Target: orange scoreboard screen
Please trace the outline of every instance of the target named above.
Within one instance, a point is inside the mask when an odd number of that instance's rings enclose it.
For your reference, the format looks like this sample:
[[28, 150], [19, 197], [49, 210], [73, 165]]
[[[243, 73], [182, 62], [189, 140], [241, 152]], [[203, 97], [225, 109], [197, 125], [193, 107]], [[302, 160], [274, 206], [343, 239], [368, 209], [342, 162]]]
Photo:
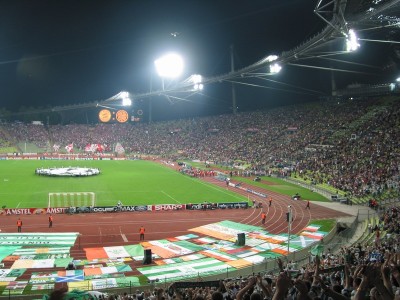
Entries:
[[112, 111], [108, 109], [103, 109], [99, 111], [98, 116], [100, 122], [105, 123], [113, 122], [122, 123], [126, 123], [129, 119], [129, 113], [125, 110]]

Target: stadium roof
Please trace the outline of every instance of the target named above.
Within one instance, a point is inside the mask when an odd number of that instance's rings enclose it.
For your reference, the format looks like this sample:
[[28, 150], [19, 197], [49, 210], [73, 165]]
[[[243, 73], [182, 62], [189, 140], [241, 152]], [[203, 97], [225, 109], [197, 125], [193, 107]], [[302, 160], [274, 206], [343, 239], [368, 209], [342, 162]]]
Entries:
[[[314, 11], [316, 19], [324, 24], [314, 36], [306, 38], [296, 46], [278, 53], [267, 53], [271, 50], [266, 49], [262, 58], [244, 66], [225, 72], [212, 74], [204, 77], [203, 81], [204, 85], [227, 85], [244, 86], [249, 88], [283, 92], [316, 97], [330, 94], [330, 75], [325, 77], [325, 88], [307, 85], [295, 84], [289, 79], [284, 78], [285, 74], [278, 78], [272, 76], [269, 72], [268, 66], [276, 62], [289, 69], [299, 69], [306, 74], [310, 71], [320, 72], [333, 71], [341, 76], [336, 78], [337, 84], [342, 85], [351, 83], [348, 78], [353, 79], [355, 74], [360, 78], [379, 83], [389, 79], [372, 77], [388, 73], [385, 67], [392, 69], [391, 76], [398, 70], [398, 60], [400, 60], [400, 51], [397, 51], [397, 41], [400, 25], [397, 15], [399, 11], [399, 0], [375, 1], [345, 0], [317, 0]], [[187, 80], [183, 80], [170, 83], [163, 91], [159, 86], [146, 92], [131, 89], [130, 92], [135, 100], [158, 97], [171, 103], [184, 102], [193, 103], [195, 98], [199, 93], [191, 89], [192, 83]], [[54, 105], [50, 108], [41, 111], [62, 111], [100, 106], [113, 104], [118, 97], [118, 93], [111, 97], [67, 105]], [[361, 47], [368, 47], [369, 56], [365, 53], [349, 54], [343, 49], [349, 29], [354, 29], [360, 36]], [[386, 54], [377, 60], [375, 53], [381, 52], [382, 46], [391, 47], [389, 61]], [[181, 32], [173, 32], [172, 36], [175, 38], [180, 36]], [[271, 60], [271, 55], [278, 55], [277, 60]], [[281, 12], [290, 10], [289, 4]], [[295, 31], [296, 25], [292, 23], [291, 28]], [[206, 91], [200, 96], [207, 97]], [[376, 58], [371, 62], [372, 55]], [[266, 16], [270, 15], [265, 11]], [[280, 37], [284, 39], [288, 37]]]
[[[294, 48], [283, 52], [279, 55], [277, 60], [270, 60], [271, 55], [267, 55], [263, 58], [245, 67], [235, 71], [202, 79], [204, 84], [218, 83], [224, 81], [234, 82], [239, 84], [241, 79], [251, 77], [264, 77], [270, 75], [266, 70], [266, 66], [276, 62], [283, 64], [299, 64], [299, 62], [306, 60], [308, 61], [326, 57], [346, 54], [343, 48], [343, 41], [350, 28], [363, 32], [371, 31], [373, 35], [381, 36], [384, 31], [391, 28], [396, 29], [392, 34], [398, 34], [398, 30], [400, 26], [400, 18], [396, 16], [400, 11], [399, 0], [383, 1], [340, 0], [327, 1], [319, 0], [314, 12], [326, 22], [326, 27], [317, 34]], [[174, 93], [181, 93], [190, 90], [192, 83], [187, 81], [182, 81], [166, 90], [159, 90], [134, 95], [134, 99], [149, 97], [163, 94], [167, 96]], [[92, 106], [97, 104], [108, 103], [115, 100], [115, 96], [103, 101], [84, 104]], [[357, 73], [359, 72], [350, 68], [344, 69], [326, 68], [341, 72]], [[397, 43], [397, 41], [389, 41], [385, 39], [376, 39], [371, 41], [386, 43]], [[307, 63], [304, 67], [324, 68]], [[53, 108], [56, 110], [61, 110], [69, 108], [64, 106]], [[364, 39], [366, 42], [370, 39]]]

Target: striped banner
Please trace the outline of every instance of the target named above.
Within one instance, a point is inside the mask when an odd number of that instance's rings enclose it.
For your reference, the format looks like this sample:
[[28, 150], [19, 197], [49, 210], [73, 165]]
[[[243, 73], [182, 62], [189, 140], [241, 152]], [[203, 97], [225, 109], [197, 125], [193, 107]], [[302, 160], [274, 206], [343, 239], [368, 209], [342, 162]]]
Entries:
[[318, 231], [318, 230], [320, 227], [320, 225], [317, 225], [311, 224], [309, 225], [305, 228], [302, 230], [313, 232]]
[[0, 246], [16, 245], [27, 246], [48, 246], [52, 247], [53, 245], [58, 246], [73, 246], [79, 233], [0, 233]]
[[24, 255], [38, 255], [42, 254], [53, 255], [59, 254], [58, 255], [70, 254], [70, 247], [52, 247], [50, 248], [46, 247], [43, 247], [39, 248], [22, 248], [16, 249], [13, 253], [13, 255], [23, 256]]
[[230, 271], [234, 270], [234, 268], [225, 263], [220, 261], [213, 258], [205, 258], [190, 262], [178, 263], [171, 265], [163, 265], [159, 266], [138, 268], [137, 270], [144, 275], [150, 280], [156, 280], [156, 279], [168, 281], [173, 281], [181, 279], [193, 278], [199, 276], [200, 273], [202, 276], [215, 275], [219, 274], [223, 272]]

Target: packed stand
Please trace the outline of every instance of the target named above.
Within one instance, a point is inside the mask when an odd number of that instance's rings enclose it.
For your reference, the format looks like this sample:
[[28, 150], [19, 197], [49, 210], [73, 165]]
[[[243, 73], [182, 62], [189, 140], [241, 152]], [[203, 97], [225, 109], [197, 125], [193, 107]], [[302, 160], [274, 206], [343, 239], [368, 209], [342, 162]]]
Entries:
[[[346, 300], [350, 299], [357, 300], [365, 299], [378, 300], [400, 299], [400, 254], [387, 251], [381, 259], [366, 259], [352, 260], [349, 255], [344, 256], [346, 262], [326, 262], [325, 255], [321, 258], [317, 255], [312, 263], [307, 264], [299, 269], [293, 269], [289, 264], [285, 266], [279, 258], [278, 261], [279, 273], [255, 274], [249, 276], [227, 279], [218, 281], [178, 282], [172, 284], [166, 289], [153, 287], [145, 290], [138, 290], [132, 294], [104, 293], [92, 294], [86, 299], [135, 300], [161, 300], [165, 299], [188, 300], [291, 300], [299, 299], [310, 300]], [[69, 299], [67, 290], [56, 290], [47, 299], [54, 300]], [[78, 292], [71, 291], [70, 295], [77, 299]]]
[[46, 127], [42, 125], [26, 124], [19, 122], [13, 123], [8, 125], [5, 129], [7, 130], [9, 135], [18, 143], [19, 142], [33, 143], [38, 147], [44, 149], [49, 145], [49, 136]]
[[234, 115], [224, 115], [190, 119], [159, 122], [148, 124], [105, 124], [83, 125], [78, 124], [42, 126], [18, 124], [11, 124], [8, 128], [10, 135], [16, 139], [34, 141], [42, 145], [48, 142], [60, 145], [62, 150], [68, 144], [73, 143], [74, 151], [83, 152], [87, 144], [98, 143], [104, 145], [106, 152], [113, 152], [116, 143], [121, 143], [127, 155], [156, 155], [168, 160], [182, 159], [206, 161], [213, 163], [238, 167], [245, 166], [245, 171], [254, 174], [268, 174], [277, 170], [287, 176], [296, 176], [315, 183], [325, 183], [352, 196], [361, 197], [366, 195], [377, 196], [388, 190], [399, 191], [400, 157], [398, 140], [400, 140], [400, 103], [396, 101], [391, 102], [365, 99], [360, 101], [348, 100], [340, 103], [333, 101], [281, 107], [266, 111], [245, 112]]

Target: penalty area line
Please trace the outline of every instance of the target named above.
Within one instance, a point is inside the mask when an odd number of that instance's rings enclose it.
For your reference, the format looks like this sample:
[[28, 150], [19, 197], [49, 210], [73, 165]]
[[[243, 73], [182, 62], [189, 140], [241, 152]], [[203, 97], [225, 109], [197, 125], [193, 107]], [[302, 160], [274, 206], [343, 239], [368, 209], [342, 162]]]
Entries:
[[180, 202], [170, 195], [162, 190], [161, 189], [161, 193], [162, 193], [168, 197], [176, 202], [176, 203], [181, 204]]
[[119, 227], [120, 231], [121, 238], [122, 238], [124, 242], [128, 242], [128, 240], [125, 234], [122, 233], [121, 226]]

